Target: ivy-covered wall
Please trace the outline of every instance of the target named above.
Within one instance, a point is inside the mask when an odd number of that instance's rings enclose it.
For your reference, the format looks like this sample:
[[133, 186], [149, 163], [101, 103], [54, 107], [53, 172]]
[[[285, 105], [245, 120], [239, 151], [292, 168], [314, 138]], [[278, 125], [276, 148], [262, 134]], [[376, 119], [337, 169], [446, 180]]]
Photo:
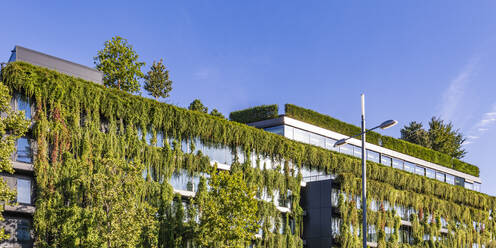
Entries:
[[[33, 219], [38, 247], [108, 247], [102, 240], [113, 240], [114, 235], [129, 235], [126, 247], [184, 247], [188, 238], [195, 232], [195, 221], [180, 222], [181, 214], [172, 210], [174, 195], [167, 181], [174, 171], [182, 168], [195, 175], [210, 167], [209, 159], [200, 153], [184, 153], [180, 147], [183, 140], [197, 140], [205, 145], [230, 147], [250, 158], [253, 153], [272, 158], [275, 162], [275, 168], [262, 170], [252, 167], [249, 158], [240, 164], [236, 158], [231, 168], [242, 170], [248, 182], [262, 189], [292, 191], [292, 210], [289, 216], [297, 222], [294, 234], [286, 228], [283, 234], [272, 233], [270, 223], [283, 217], [274, 204], [260, 201], [258, 215], [263, 222], [264, 235], [255, 241], [257, 247], [302, 247], [301, 235], [303, 223], [302, 210], [299, 204], [301, 175], [296, 168], [311, 167], [339, 176], [342, 193], [359, 194], [360, 160], [355, 158], [292, 140], [238, 123], [212, 117], [208, 115], [110, 89], [46, 69], [15, 61], [3, 68], [1, 80], [12, 89], [25, 93], [36, 101], [35, 123], [32, 131], [38, 148], [35, 160], [37, 190], [36, 213]], [[486, 243], [495, 236], [495, 222], [488, 214], [496, 207], [496, 198], [487, 195], [373, 163], [368, 162], [369, 198], [410, 205], [425, 212], [441, 215], [452, 224], [451, 243], [438, 243], [438, 247], [463, 247], [463, 244]], [[347, 205], [346, 201], [341, 201], [341, 218], [345, 220], [339, 240], [343, 247], [357, 247], [356, 236], [350, 234], [345, 227], [353, 224], [359, 219], [359, 210]], [[105, 187], [107, 180], [114, 180], [123, 199], [116, 202], [111, 190]], [[370, 216], [377, 223], [390, 223], [394, 218], [390, 212]], [[155, 147], [158, 132], [173, 140], [172, 146], [166, 141], [163, 147]], [[415, 222], [417, 236], [434, 229]], [[380, 242], [381, 247], [400, 247], [394, 240]], [[484, 229], [471, 228], [473, 221], [484, 223]], [[146, 132], [152, 133], [152, 145], [146, 145]], [[142, 169], [147, 169], [146, 181], [141, 179]], [[194, 208], [188, 208], [184, 215], [194, 215]], [[134, 209], [129, 216], [122, 215], [125, 209]], [[125, 228], [131, 228], [136, 235], [130, 235]], [[117, 233], [105, 231], [116, 227]], [[423, 246], [419, 239], [416, 245]], [[425, 220], [419, 216], [419, 223]], [[120, 206], [115, 209], [108, 206]], [[284, 224], [280, 220], [276, 225]], [[142, 130], [141, 138], [138, 130]]]
[[[469, 174], [478, 177], [479, 175], [479, 168], [475, 166], [457, 159], [452, 158], [448, 155], [423, 147], [422, 146], [388, 136], [384, 136], [375, 132], [369, 132], [366, 138], [367, 142], [385, 147], [389, 149], [415, 157]], [[326, 115], [321, 114], [317, 112], [294, 105], [290, 104], [285, 104], [285, 115], [289, 117], [309, 123], [350, 136], [354, 135], [362, 131], [359, 127], [346, 123]]]

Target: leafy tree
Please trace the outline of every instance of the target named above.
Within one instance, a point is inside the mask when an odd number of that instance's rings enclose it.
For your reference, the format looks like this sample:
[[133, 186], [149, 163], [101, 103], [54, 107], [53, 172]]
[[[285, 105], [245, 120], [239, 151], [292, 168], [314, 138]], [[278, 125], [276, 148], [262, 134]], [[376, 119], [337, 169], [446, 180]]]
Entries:
[[103, 72], [104, 76], [103, 80], [105, 86], [122, 90], [133, 93], [138, 92], [140, 87], [139, 83], [139, 79], [145, 76], [140, 69], [146, 63], [142, 62], [138, 62], [138, 56], [126, 39], [115, 35], [111, 40], [104, 43], [104, 48], [98, 52], [96, 57], [93, 58], [97, 69]]
[[417, 123], [419, 122], [411, 121], [408, 126], [404, 126], [401, 130], [401, 139], [402, 139], [409, 142], [421, 145], [425, 147], [431, 147], [431, 143], [429, 138], [429, 134], [425, 129], [424, 131], [422, 123]]
[[221, 171], [217, 173], [213, 170], [210, 174], [209, 183], [210, 189], [207, 191], [205, 183], [201, 183], [195, 200], [199, 213], [200, 222], [196, 240], [198, 244], [204, 247], [235, 248], [246, 247], [246, 243], [253, 239], [258, 227], [256, 213], [258, 209], [257, 201], [255, 198], [255, 188], [249, 187], [244, 179], [242, 172], [237, 172]]
[[466, 153], [466, 150], [462, 148], [462, 144], [464, 143], [465, 139], [459, 130], [454, 130], [452, 123], [444, 123], [444, 121], [437, 117], [432, 117], [429, 123], [429, 128], [427, 131], [423, 128], [421, 123], [411, 122], [408, 126], [404, 126], [401, 130], [401, 139], [447, 154], [454, 158], [460, 159], [464, 157]]
[[[0, 82], [0, 113], [3, 113], [0, 117], [0, 173], [13, 173], [14, 171], [11, 162], [11, 156], [15, 149], [15, 141], [24, 134], [27, 130], [29, 123], [25, 118], [24, 112], [15, 112], [10, 106], [10, 101], [11, 97], [9, 94], [9, 89]], [[16, 194], [11, 190], [3, 179], [0, 179], [0, 202], [9, 202], [13, 200]], [[5, 232], [4, 228], [0, 228], [0, 241], [9, 237]], [[5, 220], [1, 214], [4, 209], [4, 204], [0, 204], [0, 221]]]
[[455, 158], [463, 158], [466, 154], [466, 150], [462, 148], [462, 145], [465, 141], [465, 139], [459, 130], [454, 130], [451, 122], [446, 124], [439, 118], [433, 117], [429, 123], [429, 138], [431, 142], [432, 149], [444, 153], [448, 154]]
[[224, 115], [216, 109], [213, 109], [210, 113], [210, 115], [215, 116], [220, 118], [225, 119]]
[[159, 97], [165, 97], [163, 98], [169, 97], [169, 93], [172, 89], [172, 82], [169, 78], [169, 72], [164, 64], [162, 59], [157, 63], [154, 61], [150, 69], [147, 73], [144, 78], [145, 80], [144, 89], [148, 91], [150, 95], [152, 95], [157, 101]]
[[197, 111], [205, 113], [208, 113], [208, 107], [204, 106], [202, 102], [198, 99], [196, 99], [189, 105], [188, 109], [190, 110]]

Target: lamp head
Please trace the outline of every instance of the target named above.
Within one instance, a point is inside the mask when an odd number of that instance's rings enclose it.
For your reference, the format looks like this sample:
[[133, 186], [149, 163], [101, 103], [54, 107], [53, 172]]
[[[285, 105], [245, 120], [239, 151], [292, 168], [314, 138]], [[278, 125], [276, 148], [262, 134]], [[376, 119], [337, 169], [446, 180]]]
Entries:
[[334, 145], [334, 147], [338, 147], [343, 145], [346, 144], [346, 139], [341, 139], [337, 141]]
[[399, 122], [395, 120], [386, 120], [388, 121], [383, 121], [385, 122], [381, 123], [379, 127], [382, 129], [386, 129], [391, 127], [397, 124]]

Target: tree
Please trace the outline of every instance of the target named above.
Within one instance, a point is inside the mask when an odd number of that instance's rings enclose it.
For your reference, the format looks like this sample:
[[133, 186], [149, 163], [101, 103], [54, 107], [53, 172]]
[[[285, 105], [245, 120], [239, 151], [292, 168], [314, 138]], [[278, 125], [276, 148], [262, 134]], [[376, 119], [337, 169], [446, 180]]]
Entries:
[[169, 93], [172, 89], [172, 82], [169, 78], [169, 72], [164, 64], [162, 59], [157, 63], [154, 61], [150, 69], [144, 77], [145, 81], [144, 89], [148, 91], [150, 95], [152, 95], [157, 101], [160, 96], [164, 98], [169, 97]]
[[133, 50], [132, 46], [128, 44], [127, 40], [119, 36], [115, 36], [111, 40], [104, 43], [104, 48], [98, 52], [96, 57], [94, 57], [94, 63], [96, 64], [96, 68], [104, 74], [103, 80], [105, 86], [133, 93], [138, 92], [140, 87], [139, 82], [140, 78], [145, 77], [140, 68], [146, 63], [142, 62], [138, 62], [138, 54]]
[[[26, 132], [30, 122], [26, 120], [23, 112], [15, 112], [10, 106], [11, 97], [9, 94], [9, 89], [0, 82], [0, 113], [3, 113], [0, 117], [0, 172], [3, 173], [5, 172], [10, 173], [14, 172], [11, 162], [11, 156], [15, 150], [15, 146], [16, 140]], [[9, 188], [6, 182], [2, 179], [0, 179], [0, 201], [4, 203], [14, 201], [16, 193]], [[8, 238], [8, 234], [5, 234], [4, 228], [0, 228], [0, 240]], [[0, 204], [0, 221], [5, 220], [1, 214], [4, 209], [4, 204]]]
[[425, 147], [431, 147], [431, 143], [429, 138], [429, 134], [425, 129], [424, 131], [422, 123], [418, 123], [414, 121], [411, 121], [408, 126], [404, 126], [401, 130], [401, 139], [402, 139], [409, 142], [421, 145]]
[[439, 118], [433, 117], [429, 123], [429, 138], [431, 142], [432, 149], [443, 153], [448, 154], [453, 157], [458, 159], [463, 158], [466, 154], [466, 150], [462, 148], [462, 145], [466, 140], [460, 132], [459, 130], [454, 130], [451, 122], [446, 124]]
[[208, 113], [208, 109], [207, 107], [203, 105], [199, 99], [195, 99], [189, 106], [188, 109], [190, 110], [197, 111], [205, 113]]
[[225, 119], [224, 115], [216, 109], [213, 109], [210, 113], [210, 115], [215, 116], [220, 118]]
[[462, 144], [464, 143], [465, 139], [459, 130], [454, 130], [452, 123], [444, 123], [444, 121], [437, 117], [432, 117], [429, 123], [429, 128], [427, 131], [423, 129], [422, 124], [414, 121], [407, 126], [404, 126], [401, 130], [401, 139], [441, 152], [449, 155], [454, 158], [460, 159], [464, 157], [466, 153], [466, 150], [462, 148]]
[[211, 189], [207, 190], [205, 183], [201, 183], [195, 199], [195, 204], [198, 209], [199, 215], [199, 230], [197, 234], [196, 242], [203, 247], [236, 248], [246, 247], [246, 243], [254, 239], [255, 234], [259, 227], [257, 223], [257, 219], [256, 215], [258, 208], [257, 201], [255, 198], [255, 188], [248, 186], [241, 172], [218, 171], [212, 170], [208, 183]]

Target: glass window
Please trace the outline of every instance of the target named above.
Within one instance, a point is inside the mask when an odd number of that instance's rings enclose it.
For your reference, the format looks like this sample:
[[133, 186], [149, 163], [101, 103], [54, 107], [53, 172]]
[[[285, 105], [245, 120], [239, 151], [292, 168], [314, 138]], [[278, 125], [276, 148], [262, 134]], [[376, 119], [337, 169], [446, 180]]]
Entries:
[[455, 184], [455, 177], [451, 175], [447, 174], [446, 175], [446, 182], [453, 185]]
[[376, 151], [367, 150], [367, 160], [378, 163], [380, 162], [380, 157], [379, 153], [375, 152]]
[[18, 203], [31, 204], [31, 181], [29, 180], [21, 179], [17, 179], [17, 201]]
[[465, 188], [468, 189], [473, 190], [473, 184], [468, 182], [465, 182]]
[[344, 144], [339, 147], [339, 151], [342, 153], [350, 155], [353, 155], [353, 146], [349, 144]]
[[282, 126], [268, 127], [270, 128], [264, 128], [265, 131], [273, 133], [284, 136], [284, 126], [280, 125]]
[[425, 175], [430, 178], [435, 178], [435, 171], [431, 169], [425, 168]]
[[315, 134], [311, 133], [313, 134], [310, 134], [310, 144], [317, 146], [319, 146], [325, 148], [325, 138], [322, 136]]
[[455, 185], [458, 185], [464, 187], [465, 183], [465, 182], [464, 178], [456, 177], [455, 178]]
[[412, 173], [415, 173], [416, 167], [414, 164], [408, 162], [404, 162], [404, 170]]
[[161, 132], [157, 132], [157, 141], [156, 146], [158, 147], [162, 147], [164, 146], [163, 133]]
[[26, 120], [30, 120], [31, 118], [31, 106], [29, 98], [21, 94], [16, 94], [17, 110], [20, 111], [24, 111]]
[[146, 142], [148, 145], [152, 145], [151, 144], [153, 137], [153, 133], [151, 131], [150, 129], [146, 134], [145, 140], [146, 138]]
[[[393, 168], [399, 169], [403, 170], [404, 169], [403, 166], [403, 162], [404, 164], [403, 160], [398, 159], [394, 158], [392, 160], [392, 164]], [[407, 170], [406, 165], [405, 163], [405, 170]]]
[[445, 182], [445, 174], [441, 172], [436, 171], [436, 179], [442, 182]]
[[310, 135], [311, 134], [303, 130], [295, 128], [294, 131], [294, 140], [299, 141], [305, 143], [309, 143]]
[[474, 191], [476, 191], [480, 192], [481, 190], [481, 184], [479, 183], [474, 183], [473, 188]]
[[29, 241], [31, 240], [30, 229], [30, 225], [29, 221], [25, 220], [21, 220], [17, 223], [16, 234], [17, 240], [24, 244], [25, 241]]
[[381, 164], [388, 166], [391, 166], [392, 165], [392, 161], [391, 157], [386, 156], [381, 154]]
[[362, 153], [361, 148], [361, 147], [356, 146], [352, 146], [353, 148], [353, 156], [361, 158]]
[[293, 136], [294, 128], [290, 126], [284, 125], [284, 135], [286, 138], [293, 139]]
[[422, 176], [425, 176], [425, 169], [424, 167], [416, 166], [415, 167], [415, 173]]
[[334, 151], [339, 151], [339, 147], [335, 147], [334, 144], [338, 141], [330, 138], [326, 138], [325, 141], [326, 149]]
[[24, 137], [22, 137], [17, 140], [16, 161], [21, 162], [28, 163], [32, 163], [32, 159], [30, 142], [28, 138]]

